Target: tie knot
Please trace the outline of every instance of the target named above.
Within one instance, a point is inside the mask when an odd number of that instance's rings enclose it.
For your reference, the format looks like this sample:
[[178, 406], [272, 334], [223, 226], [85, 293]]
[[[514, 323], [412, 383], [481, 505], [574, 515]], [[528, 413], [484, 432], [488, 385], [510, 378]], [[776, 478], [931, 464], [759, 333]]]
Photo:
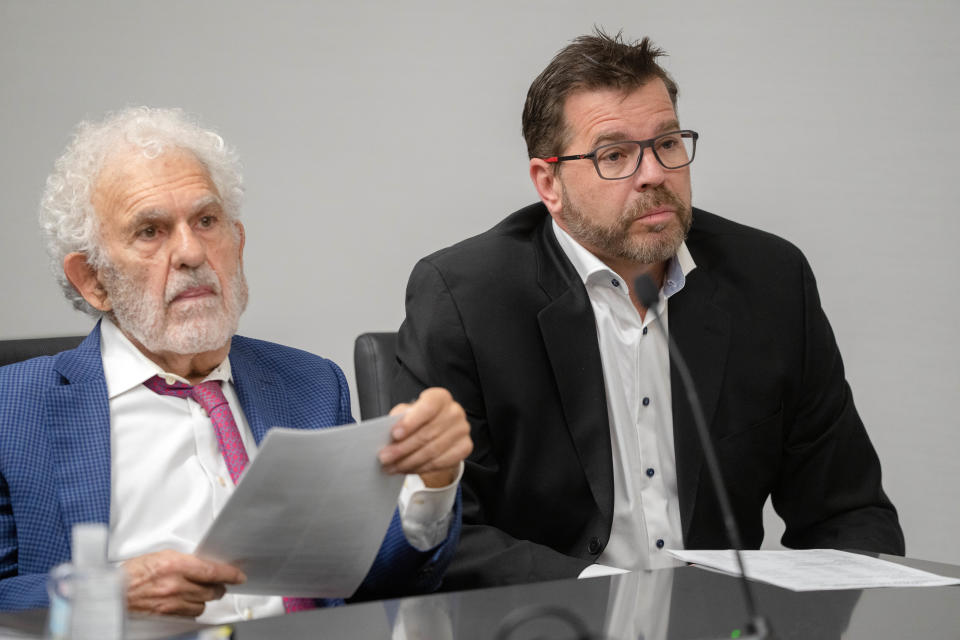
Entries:
[[161, 376], [155, 376], [144, 382], [144, 385], [156, 393], [184, 398], [191, 397], [210, 415], [217, 407], [228, 404], [221, 387], [220, 381], [215, 380], [203, 382], [197, 385], [191, 385], [181, 382], [168, 383]]
[[145, 386], [156, 393], [163, 395], [175, 396], [183, 398], [191, 395], [194, 386], [180, 382], [167, 383], [161, 376], [154, 376], [143, 383]]

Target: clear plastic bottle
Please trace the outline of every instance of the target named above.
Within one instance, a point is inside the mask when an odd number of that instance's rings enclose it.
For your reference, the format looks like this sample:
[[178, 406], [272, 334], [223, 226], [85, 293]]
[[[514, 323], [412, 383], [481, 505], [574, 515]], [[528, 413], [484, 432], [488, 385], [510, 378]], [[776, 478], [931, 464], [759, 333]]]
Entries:
[[59, 565], [50, 573], [49, 588], [51, 604], [48, 622], [47, 637], [59, 640], [69, 638], [73, 640], [101, 639], [106, 640], [121, 640], [124, 634], [126, 611], [126, 587], [124, 570], [108, 565], [106, 553], [108, 530], [106, 525], [101, 523], [81, 523], [75, 525], [72, 532], [72, 564]]

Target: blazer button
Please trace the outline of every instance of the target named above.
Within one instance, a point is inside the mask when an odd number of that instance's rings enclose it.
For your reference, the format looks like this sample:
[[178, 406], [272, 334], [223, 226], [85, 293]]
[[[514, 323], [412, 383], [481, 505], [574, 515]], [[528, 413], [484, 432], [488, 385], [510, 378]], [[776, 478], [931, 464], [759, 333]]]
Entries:
[[589, 540], [588, 545], [588, 552], [592, 555], [596, 555], [601, 552], [603, 547], [601, 542], [598, 537], [594, 536]]

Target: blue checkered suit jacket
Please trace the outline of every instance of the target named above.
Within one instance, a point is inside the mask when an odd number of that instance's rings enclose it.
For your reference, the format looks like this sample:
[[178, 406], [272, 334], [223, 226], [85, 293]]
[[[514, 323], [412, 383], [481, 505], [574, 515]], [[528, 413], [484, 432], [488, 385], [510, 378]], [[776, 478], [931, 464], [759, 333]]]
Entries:
[[[100, 352], [99, 323], [79, 347], [53, 356], [42, 357], [0, 368], [0, 609], [6, 610], [48, 606], [44, 580], [49, 569], [70, 559], [69, 533], [76, 522], [109, 522], [110, 490], [110, 432], [108, 399]], [[327, 427], [352, 422], [348, 387], [342, 372], [333, 362], [306, 352], [258, 340], [234, 336], [229, 356], [237, 395], [258, 444], [272, 424], [303, 428]], [[436, 590], [457, 543], [460, 526], [460, 499], [458, 494], [454, 522], [445, 542], [430, 552], [419, 552], [407, 543], [396, 512], [376, 560], [360, 588], [351, 599], [371, 599]], [[343, 601], [329, 600], [320, 604], [333, 605]]]

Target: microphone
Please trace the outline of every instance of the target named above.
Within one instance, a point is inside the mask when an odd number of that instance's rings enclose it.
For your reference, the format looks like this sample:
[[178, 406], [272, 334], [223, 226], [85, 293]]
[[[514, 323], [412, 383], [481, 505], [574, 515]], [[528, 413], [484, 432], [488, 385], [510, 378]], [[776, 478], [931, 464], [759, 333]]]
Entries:
[[659, 299], [659, 289], [649, 275], [644, 274], [634, 279], [634, 293], [638, 300], [654, 317], [654, 322], [659, 324], [667, 338], [671, 362], [671, 366], [675, 366], [683, 386], [688, 402], [691, 407], [698, 436], [710, 476], [712, 480], [723, 517], [728, 539], [735, 554], [740, 572], [740, 581], [744, 596], [749, 621], [745, 627], [746, 633], [739, 636], [742, 640], [753, 639], [764, 639], [771, 640], [775, 637], [771, 626], [765, 617], [758, 614], [752, 587], [746, 576], [741, 552], [742, 546], [739, 530], [733, 512], [728, 492], [723, 481], [713, 444], [709, 435], [702, 407], [688, 367], [668, 329], [662, 322], [657, 310]]

